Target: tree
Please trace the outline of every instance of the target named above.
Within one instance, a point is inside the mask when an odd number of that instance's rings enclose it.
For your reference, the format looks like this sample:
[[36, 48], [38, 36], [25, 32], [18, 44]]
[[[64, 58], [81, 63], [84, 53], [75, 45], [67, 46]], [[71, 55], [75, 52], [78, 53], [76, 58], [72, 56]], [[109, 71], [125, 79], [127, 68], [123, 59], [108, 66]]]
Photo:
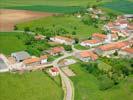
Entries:
[[118, 56], [118, 52], [117, 49], [114, 53], [114, 56]]
[[32, 55], [39, 56], [40, 56], [40, 51], [35, 48], [34, 48], [30, 46], [31, 47], [28, 47], [26, 51], [30, 54]]
[[15, 24], [14, 29], [14, 30], [18, 30], [18, 28]]
[[74, 31], [73, 30], [72, 35], [76, 35], [76, 32]]
[[97, 9], [97, 5], [92, 5], [92, 8]]
[[28, 27], [24, 27], [24, 31], [27, 32], [31, 31], [30, 30], [30, 28]]
[[77, 38], [74, 39], [76, 44], [80, 43], [79, 42], [79, 39]]

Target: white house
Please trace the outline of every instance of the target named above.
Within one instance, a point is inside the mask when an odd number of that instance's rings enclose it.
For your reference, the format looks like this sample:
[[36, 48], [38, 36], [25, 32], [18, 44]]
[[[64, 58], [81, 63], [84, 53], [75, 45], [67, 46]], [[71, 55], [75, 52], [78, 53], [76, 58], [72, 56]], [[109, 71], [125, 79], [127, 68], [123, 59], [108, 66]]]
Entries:
[[118, 39], [118, 37], [116, 33], [110, 34], [107, 35], [98, 33], [94, 33], [92, 36], [92, 39], [97, 40], [104, 41], [101, 43], [107, 43], [105, 42], [109, 39], [111, 39], [111, 41], [119, 40]]
[[127, 58], [133, 58], [133, 48], [124, 48], [126, 49], [121, 49], [118, 53], [120, 57]]
[[104, 45], [100, 46], [97, 48], [95, 50], [96, 53], [101, 56], [108, 56], [114, 54], [116, 50], [119, 50], [124, 48], [129, 47], [129, 42], [125, 41], [123, 42], [116, 42]]
[[53, 48], [49, 51], [50, 55], [55, 56], [60, 55], [58, 54], [63, 54], [65, 50], [64, 49], [63, 47], [55, 47]]
[[75, 54], [76, 58], [77, 58], [84, 62], [94, 61], [98, 59], [98, 56], [92, 52], [90, 51], [82, 51], [84, 52], [79, 52]]
[[92, 39], [94, 40], [86, 40], [81, 42], [80, 45], [83, 46], [87, 46], [92, 47], [100, 45], [104, 42], [103, 41]]
[[47, 57], [48, 59], [47, 55], [44, 55], [40, 57], [41, 60], [41, 64], [47, 63]]
[[50, 40], [58, 43], [67, 45], [71, 45], [75, 43], [75, 40], [72, 39], [67, 37], [60, 36], [56, 36], [51, 38], [50, 39]]

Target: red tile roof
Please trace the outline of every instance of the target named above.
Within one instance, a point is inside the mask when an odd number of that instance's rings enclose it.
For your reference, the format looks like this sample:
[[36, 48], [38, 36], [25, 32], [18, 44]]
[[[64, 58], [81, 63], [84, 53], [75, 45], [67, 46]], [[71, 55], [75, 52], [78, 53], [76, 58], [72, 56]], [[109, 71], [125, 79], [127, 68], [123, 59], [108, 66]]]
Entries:
[[87, 43], [94, 44], [101, 42], [102, 41], [98, 40], [92, 39], [94, 40], [87, 40], [83, 41], [83, 43]]
[[120, 49], [129, 45], [129, 42], [125, 41], [123, 42], [117, 42], [108, 44], [101, 46], [97, 47], [100, 49], [104, 51], [107, 51], [116, 49]]
[[133, 48], [126, 48], [124, 49], [121, 50], [132, 54], [133, 54]]
[[66, 37], [60, 36], [56, 36], [53, 38], [57, 38], [63, 40], [70, 42], [74, 41], [73, 40], [73, 39]]
[[121, 31], [115, 28], [112, 28], [111, 31], [113, 33], [117, 33]]
[[80, 52], [80, 56], [83, 58], [91, 57], [94, 61], [95, 60], [99, 57], [97, 55], [90, 51], [83, 51], [85, 52]]
[[64, 48], [62, 47], [56, 47], [52, 48], [51, 52], [54, 53], [59, 53], [64, 51]]
[[39, 58], [43, 59], [47, 59], [48, 58], [47, 55], [44, 55]]
[[43, 38], [46, 37], [40, 34], [38, 35], [36, 35], [35, 38], [37, 40], [45, 39]]
[[111, 34], [112, 38], [117, 38], [119, 36], [115, 33]]
[[40, 60], [40, 58], [29, 58], [31, 59], [27, 59], [23, 61], [25, 64], [29, 64], [37, 62], [41, 61]]
[[54, 67], [50, 69], [52, 70], [50, 71], [55, 72], [59, 72], [58, 68], [56, 67]]
[[98, 33], [94, 33], [92, 36], [93, 38], [97, 38], [102, 39], [100, 40], [106, 39], [106, 35]]

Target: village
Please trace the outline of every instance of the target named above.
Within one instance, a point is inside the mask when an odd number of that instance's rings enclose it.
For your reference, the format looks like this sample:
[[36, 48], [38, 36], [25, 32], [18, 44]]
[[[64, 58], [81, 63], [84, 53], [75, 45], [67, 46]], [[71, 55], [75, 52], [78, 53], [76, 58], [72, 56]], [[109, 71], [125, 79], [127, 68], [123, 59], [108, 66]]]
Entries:
[[[102, 27], [105, 32], [107, 32], [107, 35], [99, 33], [93, 33], [93, 34], [90, 40], [85, 40], [80, 42], [80, 45], [86, 47], [90, 47], [90, 50], [75, 50], [74, 47], [75, 40], [71, 38], [60, 36], [51, 37], [50, 40], [50, 41], [61, 44], [69, 45], [73, 46], [73, 50], [71, 53], [73, 54], [70, 56], [73, 56], [79, 59], [84, 62], [94, 61], [98, 59], [100, 56], [113, 57], [114, 54], [117, 53], [118, 57], [131, 58], [133, 58], [133, 33], [132, 35], [133, 29], [133, 25], [128, 22], [128, 20], [132, 19], [133, 16], [129, 15], [126, 15], [122, 16], [118, 16], [117, 18], [114, 22], [110, 22]], [[53, 66], [54, 67], [50, 69], [50, 73], [53, 75], [55, 75], [54, 73], [58, 72], [58, 66], [52, 65], [52, 63], [53, 62], [48, 62], [47, 58], [48, 60], [49, 55], [55, 56], [59, 55], [69, 54], [63, 47], [55, 47], [50, 49], [46, 54], [39, 57], [33, 56], [35, 55], [30, 55], [29, 53], [25, 51], [21, 51], [12, 53], [10, 57], [7, 58], [7, 57], [2, 54], [1, 55], [1, 61], [0, 66], [1, 64], [0, 70], [1, 72], [12, 71], [32, 70], [35, 68], [37, 69], [42, 68], [42, 69], [46, 67]], [[45, 36], [39, 34], [35, 36], [35, 39], [39, 41], [45, 39]], [[70, 60], [66, 61], [64, 65], [66, 65], [71, 64], [72, 60], [68, 61]]]
[[[102, 26], [102, 30], [101, 34], [100, 32], [91, 33], [91, 37], [90, 35], [89, 38], [80, 39], [78, 38], [74, 38], [68, 35], [66, 36], [58, 34], [48, 37], [42, 34], [34, 32], [27, 30], [29, 31], [24, 33], [29, 35], [28, 36], [32, 35], [35, 41], [41, 41], [46, 40], [45, 42], [53, 44], [57, 44], [55, 46], [51, 46], [50, 48], [43, 50], [39, 56], [33, 55], [27, 50], [25, 50], [13, 52], [9, 55], [8, 56], [2, 53], [0, 55], [0, 73], [4, 73], [8, 72], [13, 73], [18, 73], [22, 75], [27, 72], [41, 71], [46, 72], [49, 76], [53, 78], [57, 76], [60, 76], [63, 89], [66, 92], [64, 96], [65, 100], [72, 100], [74, 93], [74, 87], [72, 82], [69, 77], [74, 76], [76, 76], [76, 74], [69, 66], [78, 63], [76, 62], [83, 64], [88, 64], [92, 63], [92, 65], [95, 63], [102, 61], [98, 59], [112, 59], [110, 58], [116, 59], [116, 60], [120, 58], [127, 59], [133, 59], [133, 23], [129, 22], [133, 20], [133, 14], [124, 14], [126, 15], [121, 15], [117, 16], [115, 20], [107, 22], [107, 23]], [[87, 9], [87, 10], [92, 18], [99, 20], [106, 20], [106, 17], [104, 16], [99, 17], [98, 14], [103, 15], [103, 14], [102, 10], [95, 10], [92, 8]], [[77, 19], [79, 19], [83, 16], [80, 14], [75, 14], [74, 17], [76, 16]], [[76, 44], [80, 47], [86, 49], [80, 49], [76, 48]], [[15, 30], [15, 32], [19, 32], [19, 30]], [[97, 28], [97, 25], [93, 25], [96, 26]], [[123, 77], [125, 76], [120, 75]], [[16, 25], [15, 28], [17, 27]], [[105, 73], [107, 72], [106, 70]]]

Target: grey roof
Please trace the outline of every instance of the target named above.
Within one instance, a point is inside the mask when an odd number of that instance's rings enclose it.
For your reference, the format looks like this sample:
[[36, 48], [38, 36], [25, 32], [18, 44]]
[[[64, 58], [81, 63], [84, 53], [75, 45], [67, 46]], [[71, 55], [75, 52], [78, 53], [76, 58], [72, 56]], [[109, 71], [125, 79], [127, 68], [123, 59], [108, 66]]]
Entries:
[[3, 69], [7, 69], [8, 68], [4, 61], [1, 59], [0, 60], [0, 70]]
[[20, 60], [24, 60], [30, 58], [30, 55], [25, 51], [19, 51], [21, 52], [17, 52], [13, 53], [13, 55], [16, 59], [20, 61]]

